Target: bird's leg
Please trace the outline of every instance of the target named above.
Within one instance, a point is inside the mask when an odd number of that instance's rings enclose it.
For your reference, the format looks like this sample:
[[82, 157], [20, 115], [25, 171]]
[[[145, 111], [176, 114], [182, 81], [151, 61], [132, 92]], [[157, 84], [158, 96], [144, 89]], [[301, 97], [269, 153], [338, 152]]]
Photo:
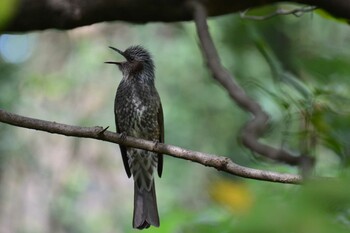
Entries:
[[152, 150], [154, 150], [158, 147], [159, 141], [160, 140], [152, 140], [154, 144], [152, 148]]
[[122, 141], [126, 141], [125, 140], [127, 136], [128, 135], [124, 132], [120, 132], [119, 134]]

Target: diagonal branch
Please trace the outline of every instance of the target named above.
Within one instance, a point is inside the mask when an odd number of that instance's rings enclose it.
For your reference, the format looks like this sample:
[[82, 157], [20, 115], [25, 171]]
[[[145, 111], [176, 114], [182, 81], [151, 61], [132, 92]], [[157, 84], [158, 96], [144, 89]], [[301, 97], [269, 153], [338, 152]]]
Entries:
[[0, 109], [0, 122], [20, 127], [38, 130], [61, 135], [95, 139], [119, 144], [127, 146], [170, 155], [179, 158], [192, 161], [206, 166], [215, 168], [233, 175], [253, 179], [273, 182], [297, 184], [302, 181], [301, 177], [298, 175], [277, 173], [277, 172], [266, 171], [244, 167], [233, 162], [228, 158], [216, 155], [184, 149], [179, 147], [130, 137], [123, 137], [119, 134], [108, 131], [102, 127], [80, 127], [26, 117], [11, 113], [4, 110]]
[[244, 127], [241, 133], [241, 140], [244, 145], [251, 150], [270, 159], [292, 165], [300, 165], [304, 161], [305, 157], [297, 156], [291, 154], [287, 151], [282, 149], [278, 149], [259, 142], [259, 137], [263, 134], [267, 127], [269, 116], [264, 112], [259, 104], [250, 98], [238, 84], [234, 82], [235, 78], [221, 65], [220, 59], [208, 29], [207, 20], [207, 15], [205, 7], [199, 1], [191, 1], [189, 4], [193, 11], [193, 15], [203, 55], [208, 67], [212, 73], [213, 78], [221, 84], [226, 89], [232, 100], [236, 102], [240, 108], [251, 113], [253, 117]]

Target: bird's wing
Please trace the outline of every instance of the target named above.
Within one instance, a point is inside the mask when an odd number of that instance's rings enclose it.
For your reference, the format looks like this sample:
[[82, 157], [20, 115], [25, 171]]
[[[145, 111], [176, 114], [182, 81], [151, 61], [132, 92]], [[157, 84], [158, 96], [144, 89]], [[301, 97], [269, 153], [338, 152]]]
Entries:
[[[158, 112], [158, 125], [160, 134], [159, 135], [159, 142], [164, 143], [164, 124], [163, 115], [163, 111], [161, 103], [160, 102], [160, 106]], [[158, 166], [157, 168], [159, 177], [161, 177], [163, 168], [163, 154], [159, 153], [158, 154]]]
[[[120, 144], [119, 145], [121, 153], [124, 166], [126, 172], [128, 177], [130, 178], [131, 177], [131, 173], [130, 168], [128, 162], [127, 151], [126, 147]], [[117, 116], [115, 113], [115, 119], [116, 123], [117, 133], [123, 133], [120, 130], [119, 125], [118, 127]]]

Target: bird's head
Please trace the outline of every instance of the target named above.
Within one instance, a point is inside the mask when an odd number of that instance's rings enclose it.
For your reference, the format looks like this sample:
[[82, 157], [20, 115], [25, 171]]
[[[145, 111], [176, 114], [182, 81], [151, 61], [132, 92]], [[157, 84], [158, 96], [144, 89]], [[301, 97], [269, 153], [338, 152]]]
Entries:
[[142, 47], [138, 45], [136, 46], [132, 46], [128, 48], [124, 51], [122, 51], [113, 47], [108, 47], [122, 55], [126, 60], [121, 62], [115, 62], [109, 61], [104, 63], [110, 64], [114, 64], [117, 65], [122, 72], [124, 77], [134, 76], [138, 76], [140, 74], [144, 74], [148, 76], [154, 76], [154, 66], [151, 55], [150, 54], [147, 50]]

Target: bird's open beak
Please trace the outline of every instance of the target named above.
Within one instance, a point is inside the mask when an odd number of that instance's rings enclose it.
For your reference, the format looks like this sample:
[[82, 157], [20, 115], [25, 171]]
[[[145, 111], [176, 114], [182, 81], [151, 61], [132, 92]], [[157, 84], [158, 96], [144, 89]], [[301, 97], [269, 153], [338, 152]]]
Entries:
[[124, 57], [125, 57], [123, 51], [120, 50], [116, 48], [109, 46], [109, 48], [117, 52], [123, 56]]
[[[124, 54], [124, 52], [116, 48], [109, 46], [109, 48], [117, 52], [122, 55], [125, 59], [127, 59]], [[122, 62], [116, 62], [108, 61], [103, 63], [110, 64], [114, 64], [119, 66], [119, 64], [120, 66]]]

